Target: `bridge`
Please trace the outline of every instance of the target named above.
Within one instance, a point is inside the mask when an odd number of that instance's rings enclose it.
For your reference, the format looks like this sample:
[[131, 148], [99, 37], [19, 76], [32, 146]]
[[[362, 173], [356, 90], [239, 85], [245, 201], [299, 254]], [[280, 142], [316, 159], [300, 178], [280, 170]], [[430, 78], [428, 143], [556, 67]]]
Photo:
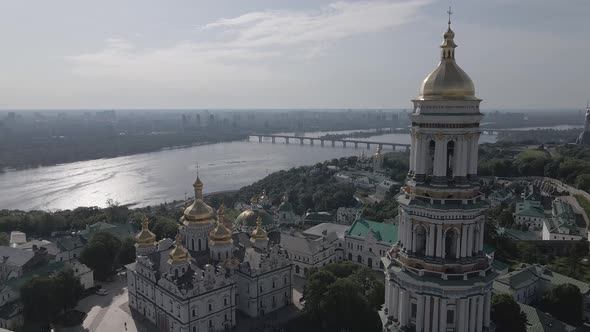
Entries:
[[353, 146], [358, 149], [359, 145], [364, 146], [369, 149], [373, 146], [379, 146], [380, 148], [391, 147], [393, 150], [402, 149], [409, 152], [410, 144], [384, 142], [366, 141], [346, 139], [334, 139], [311, 137], [285, 135], [263, 134], [250, 134], [249, 137], [257, 137], [259, 142], [262, 143], [264, 139], [270, 138], [271, 142], [274, 144], [281, 140], [286, 144], [291, 144], [292, 141], [299, 142], [300, 145], [304, 145], [304, 142], [309, 142], [309, 145], [314, 145], [318, 143], [323, 147], [327, 143], [333, 147], [340, 146], [344, 147]]
[[[481, 134], [486, 135], [497, 135], [501, 133], [512, 132], [517, 131], [513, 129], [504, 129], [484, 128], [480, 128], [480, 130]], [[389, 131], [390, 133], [405, 134], [409, 134], [410, 131], [409, 128], [397, 128]]]

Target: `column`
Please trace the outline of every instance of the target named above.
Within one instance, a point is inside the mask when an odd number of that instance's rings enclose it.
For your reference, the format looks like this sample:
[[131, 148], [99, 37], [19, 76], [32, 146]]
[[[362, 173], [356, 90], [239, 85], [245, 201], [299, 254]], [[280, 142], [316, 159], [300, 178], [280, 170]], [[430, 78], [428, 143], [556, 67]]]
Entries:
[[430, 244], [429, 249], [428, 255], [430, 256], [434, 256], [435, 252], [435, 245], [436, 241], [435, 240], [437, 235], [436, 232], [436, 227], [434, 224], [430, 224], [429, 239]]
[[400, 326], [404, 327], [405, 326], [407, 325], [408, 321], [408, 309], [409, 300], [408, 295], [409, 295], [407, 290], [401, 289], [400, 292], [399, 316]]
[[480, 224], [479, 231], [480, 229], [479, 238], [479, 245], [478, 252], [482, 252], [483, 250], [484, 242], [485, 226], [485, 222], [483, 219], [481, 222], [480, 220]]
[[[446, 331], [447, 321], [447, 299], [442, 298], [444, 299], [440, 299], [440, 308], [439, 325], [439, 329], [438, 331]], [[433, 331], [437, 331], [436, 330], [433, 329]]]
[[432, 319], [431, 318], [431, 296], [425, 294], [424, 299], [425, 304], [424, 313], [424, 330], [425, 332], [429, 332]]
[[477, 309], [476, 328], [476, 332], [482, 332], [483, 330], [483, 318], [484, 300], [484, 296], [482, 295], [477, 297]]
[[490, 325], [491, 302], [491, 292], [488, 292], [485, 296], [483, 314], [483, 326], [487, 329]]
[[392, 314], [391, 309], [391, 299], [392, 293], [391, 284], [386, 275], [385, 280], [385, 301], [384, 306], [386, 310], [387, 308], [387, 316], [389, 316]]
[[463, 326], [464, 318], [464, 299], [458, 299], [456, 302], [455, 323], [455, 330], [458, 332], [463, 332], [465, 331]]
[[467, 244], [468, 234], [466, 225], [462, 225], [461, 230], [461, 242], [460, 253], [461, 251], [460, 257], [466, 257], [467, 248]]
[[476, 297], [471, 297], [470, 300], [469, 319], [469, 332], [475, 332], [476, 321], [477, 315], [477, 308]]
[[399, 287], [398, 286], [394, 284], [392, 288], [393, 288], [393, 294], [392, 298], [393, 298], [390, 309], [394, 320], [398, 319], [399, 315], [398, 316], [399, 304], [400, 300]]
[[411, 232], [412, 236], [412, 243], [411, 250], [413, 254], [416, 250], [416, 233], [412, 226]]
[[458, 138], [454, 140], [453, 167], [453, 175], [456, 176], [460, 176], [461, 160], [461, 153], [462, 147], [461, 140], [462, 139]]
[[439, 298], [435, 296], [433, 298], [432, 318], [432, 332], [438, 332], [439, 320], [439, 314], [440, 310], [439, 303]]
[[415, 147], [416, 145], [416, 151], [414, 155], [415, 163], [415, 174], [421, 174], [421, 175], [425, 174], [425, 163], [424, 148], [424, 144], [423, 135], [417, 133], [416, 136], [415, 140], [416, 142]]
[[436, 257], [442, 257], [442, 225], [436, 225], [436, 232], [437, 236], [436, 241]]
[[461, 244], [462, 240], [461, 231], [458, 232], [458, 236], [455, 240], [455, 258], [458, 259], [461, 257]]
[[416, 137], [416, 133], [415, 132], [411, 132], [411, 139], [410, 158], [410, 172], [415, 171], [416, 162], [415, 164]]
[[424, 316], [424, 296], [422, 295], [417, 295], [417, 305], [416, 326], [416, 332], [423, 332]]

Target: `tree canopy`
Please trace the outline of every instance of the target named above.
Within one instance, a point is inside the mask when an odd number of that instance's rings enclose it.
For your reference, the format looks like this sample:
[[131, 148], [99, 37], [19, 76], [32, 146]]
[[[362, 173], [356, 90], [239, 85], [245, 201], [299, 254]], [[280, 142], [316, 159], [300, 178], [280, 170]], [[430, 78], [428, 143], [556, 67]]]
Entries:
[[542, 297], [542, 307], [558, 319], [570, 325], [577, 326], [581, 324], [582, 320], [582, 304], [583, 299], [579, 288], [572, 284], [562, 284], [554, 287]]
[[516, 302], [511, 295], [505, 294], [500, 294], [498, 295], [494, 294], [492, 298], [491, 319], [495, 324], [497, 332], [527, 332], [526, 322], [527, 323], [526, 315], [521, 311], [520, 306]]
[[315, 322], [316, 326], [321, 326], [324, 331], [340, 331], [344, 329], [351, 331], [380, 331], [381, 323], [377, 313], [384, 301], [384, 288], [382, 282], [378, 281], [371, 269], [346, 262], [330, 264], [320, 269], [309, 270], [307, 281], [304, 288], [303, 297], [305, 301], [304, 311], [309, 321]]
[[116, 263], [123, 264], [133, 261], [135, 252], [132, 248], [132, 240], [127, 240], [122, 243], [118, 238], [107, 232], [100, 231], [94, 234], [82, 252], [80, 258], [82, 263], [93, 269], [95, 278], [101, 280], [105, 280], [111, 275]]

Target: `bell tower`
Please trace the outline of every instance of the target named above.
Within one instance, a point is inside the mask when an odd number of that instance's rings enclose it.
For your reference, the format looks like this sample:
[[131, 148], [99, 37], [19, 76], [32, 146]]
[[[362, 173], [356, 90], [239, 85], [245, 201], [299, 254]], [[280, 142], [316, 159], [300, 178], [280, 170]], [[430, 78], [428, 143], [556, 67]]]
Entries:
[[479, 125], [483, 116], [478, 108], [481, 100], [476, 97], [473, 82], [455, 61], [455, 34], [451, 29], [449, 8], [449, 22], [441, 46], [441, 59], [437, 67], [423, 81], [419, 97], [413, 100], [414, 108], [412, 115], [410, 168], [406, 183], [397, 199], [399, 204], [398, 241], [383, 260], [386, 277], [386, 291], [383, 321], [385, 331], [410, 331], [425, 332], [448, 331], [490, 331], [494, 328], [490, 321], [491, 293], [495, 273], [483, 251], [485, 217], [484, 213], [488, 206], [484, 200], [477, 181], [477, 165], [478, 143], [480, 132]]

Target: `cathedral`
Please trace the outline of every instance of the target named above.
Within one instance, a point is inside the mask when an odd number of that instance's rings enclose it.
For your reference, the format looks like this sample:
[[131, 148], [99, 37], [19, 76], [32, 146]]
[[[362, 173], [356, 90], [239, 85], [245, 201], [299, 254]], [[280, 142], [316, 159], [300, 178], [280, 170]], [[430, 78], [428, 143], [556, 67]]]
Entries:
[[441, 60], [437, 67], [423, 80], [419, 97], [413, 100], [414, 108], [411, 114], [411, 137], [410, 166], [406, 186], [401, 189], [398, 198], [399, 208], [398, 241], [382, 260], [385, 267], [385, 302], [381, 315], [384, 331], [402, 331], [435, 332], [439, 331], [478, 332], [495, 330], [490, 319], [492, 284], [496, 273], [483, 252], [485, 213], [487, 207], [477, 181], [478, 143], [482, 115], [479, 108], [481, 100], [476, 97], [473, 82], [455, 61], [455, 37], [450, 20], [441, 45]]
[[198, 176], [194, 184], [195, 201], [183, 211], [176, 240], [164, 239], [157, 242], [155, 234], [149, 230], [147, 216], [142, 223], [142, 229], [136, 236], [136, 261], [126, 266], [129, 297], [129, 307], [156, 326], [160, 331], [183, 332], [216, 331], [228, 330], [236, 326], [236, 309], [251, 317], [259, 317], [290, 304], [292, 291], [291, 270], [293, 265], [279, 245], [270, 243], [259, 214], [250, 233], [233, 232], [233, 225], [225, 219], [223, 205], [216, 211], [203, 201], [203, 184]]

